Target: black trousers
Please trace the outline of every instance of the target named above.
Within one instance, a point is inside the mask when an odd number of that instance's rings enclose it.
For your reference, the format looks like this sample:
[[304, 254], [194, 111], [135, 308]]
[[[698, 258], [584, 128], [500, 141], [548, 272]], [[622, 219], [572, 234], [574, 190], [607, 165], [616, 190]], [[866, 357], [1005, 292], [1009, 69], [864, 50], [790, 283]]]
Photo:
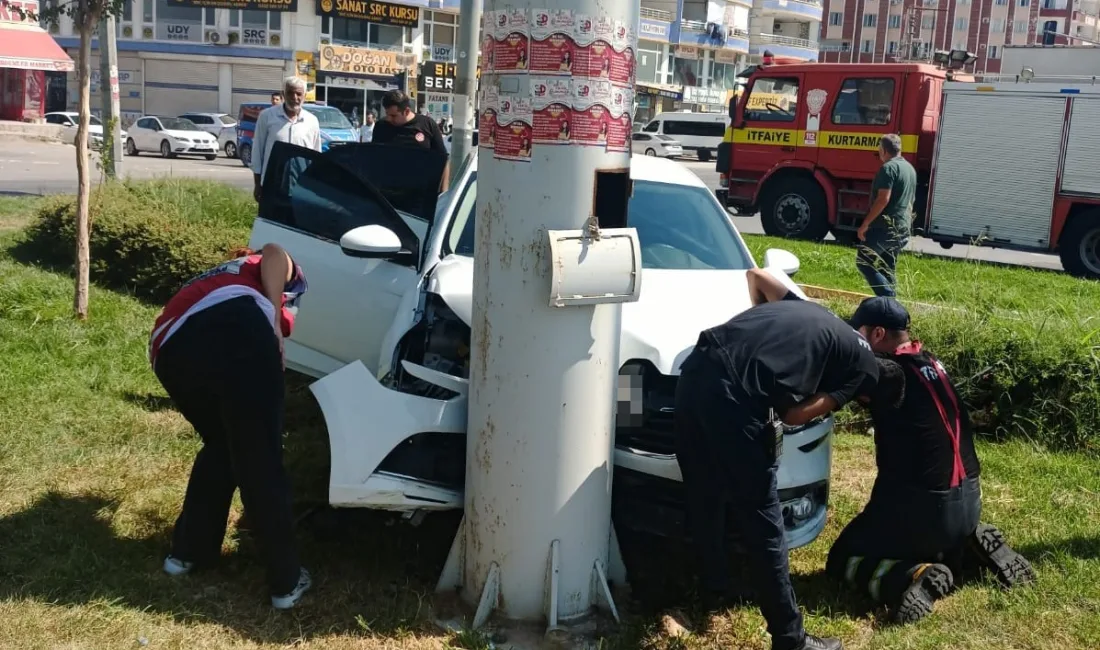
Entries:
[[676, 451], [686, 495], [688, 533], [695, 546], [702, 588], [713, 593], [725, 593], [731, 588], [729, 558], [725, 543], [725, 519], [728, 506], [736, 525], [743, 535], [748, 557], [751, 584], [770, 633], [774, 650], [786, 650], [799, 647], [805, 636], [802, 618], [790, 580], [787, 542], [777, 491], [774, 438], [767, 425], [767, 407], [749, 404], [718, 362], [699, 350], [682, 367], [675, 398]]
[[183, 506], [173, 531], [172, 555], [182, 560], [208, 564], [220, 555], [233, 494], [237, 487], [266, 564], [268, 585], [274, 595], [290, 594], [299, 580], [300, 564], [294, 537], [290, 484], [282, 462], [282, 441], [284, 418], [284, 372], [273, 327], [252, 297], [228, 300], [191, 316], [164, 344], [158, 355], [155, 372], [166, 391], [203, 441], [192, 470]]
[[924, 563], [947, 563], [956, 573], [959, 569], [965, 541], [977, 528], [981, 516], [980, 485], [977, 478], [964, 480], [960, 486], [946, 491], [932, 491], [890, 485], [883, 480], [877, 481], [866, 508], [847, 525], [831, 548], [827, 563], [827, 572], [836, 578], [867, 592], [875, 601], [892, 604], [908, 586], [912, 572]]

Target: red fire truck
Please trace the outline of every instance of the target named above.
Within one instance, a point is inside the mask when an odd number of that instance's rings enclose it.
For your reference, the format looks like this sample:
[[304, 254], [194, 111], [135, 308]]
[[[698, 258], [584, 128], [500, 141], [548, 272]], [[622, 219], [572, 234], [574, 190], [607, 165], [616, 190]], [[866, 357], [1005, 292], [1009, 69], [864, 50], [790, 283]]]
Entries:
[[759, 65], [750, 72], [745, 93], [730, 106], [731, 128], [718, 154], [719, 199], [739, 214], [752, 215], [759, 211], [764, 230], [773, 235], [821, 241], [830, 231], [838, 240], [850, 242], [869, 207], [871, 182], [880, 165], [876, 152], [882, 134], [900, 134], [904, 155], [916, 168], [920, 185], [915, 206], [914, 231], [947, 247], [959, 243], [1038, 252], [1058, 252], [1065, 269], [1074, 275], [1100, 278], [1100, 127], [1100, 86], [1015, 82], [956, 81], [945, 69], [923, 64], [836, 64], [804, 63]]

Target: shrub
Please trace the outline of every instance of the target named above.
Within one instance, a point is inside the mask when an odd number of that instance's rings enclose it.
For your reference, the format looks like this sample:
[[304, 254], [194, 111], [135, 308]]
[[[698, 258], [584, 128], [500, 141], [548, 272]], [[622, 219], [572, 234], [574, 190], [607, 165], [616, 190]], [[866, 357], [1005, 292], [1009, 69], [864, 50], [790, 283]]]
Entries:
[[[97, 283], [126, 290], [157, 302], [166, 300], [187, 280], [225, 259], [230, 249], [247, 243], [251, 221], [255, 214], [255, 204], [246, 193], [219, 183], [193, 180], [160, 179], [151, 181], [116, 183], [102, 186], [94, 191], [91, 200], [91, 277]], [[23, 249], [39, 261], [72, 269], [75, 246], [75, 197], [50, 198], [39, 210], [37, 220], [27, 229]]]

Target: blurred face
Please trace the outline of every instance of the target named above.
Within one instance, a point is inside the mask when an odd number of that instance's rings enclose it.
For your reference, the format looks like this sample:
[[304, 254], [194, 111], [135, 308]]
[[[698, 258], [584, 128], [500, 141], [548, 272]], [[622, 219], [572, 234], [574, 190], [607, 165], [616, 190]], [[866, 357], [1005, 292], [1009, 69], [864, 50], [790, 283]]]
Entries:
[[404, 126], [413, 116], [410, 110], [403, 110], [396, 106], [392, 106], [385, 108], [385, 119], [390, 123], [397, 127]]
[[375, 122], [375, 118], [373, 114], [368, 113], [365, 117], [365, 123], [369, 126], [374, 124]]
[[882, 147], [880, 144], [878, 151], [878, 155], [880, 160], [884, 162], [890, 159], [890, 157]]
[[296, 113], [300, 110], [304, 100], [305, 91], [304, 88], [292, 87], [288, 87], [284, 89], [284, 100], [283, 104], [285, 109], [289, 112]]
[[886, 354], [894, 352], [897, 347], [897, 342], [889, 334], [885, 328], [876, 326], [874, 327], [864, 326], [858, 330], [871, 345], [872, 349], [875, 353], [882, 353]]
[[277, 94], [273, 94], [271, 98], [271, 101], [273, 105], [277, 105], [282, 104], [283, 100], [282, 96]]

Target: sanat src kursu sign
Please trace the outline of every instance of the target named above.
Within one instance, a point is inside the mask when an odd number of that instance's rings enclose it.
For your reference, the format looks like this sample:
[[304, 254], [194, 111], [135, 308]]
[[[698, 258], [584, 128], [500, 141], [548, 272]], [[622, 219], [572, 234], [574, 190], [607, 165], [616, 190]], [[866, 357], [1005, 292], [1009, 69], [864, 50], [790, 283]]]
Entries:
[[366, 0], [316, 0], [316, 10], [319, 15], [349, 19], [364, 20], [381, 24], [405, 27], [418, 27], [420, 8], [385, 2]]
[[298, 7], [298, 0], [167, 0], [169, 6], [212, 8], [283, 12], [296, 12]]

